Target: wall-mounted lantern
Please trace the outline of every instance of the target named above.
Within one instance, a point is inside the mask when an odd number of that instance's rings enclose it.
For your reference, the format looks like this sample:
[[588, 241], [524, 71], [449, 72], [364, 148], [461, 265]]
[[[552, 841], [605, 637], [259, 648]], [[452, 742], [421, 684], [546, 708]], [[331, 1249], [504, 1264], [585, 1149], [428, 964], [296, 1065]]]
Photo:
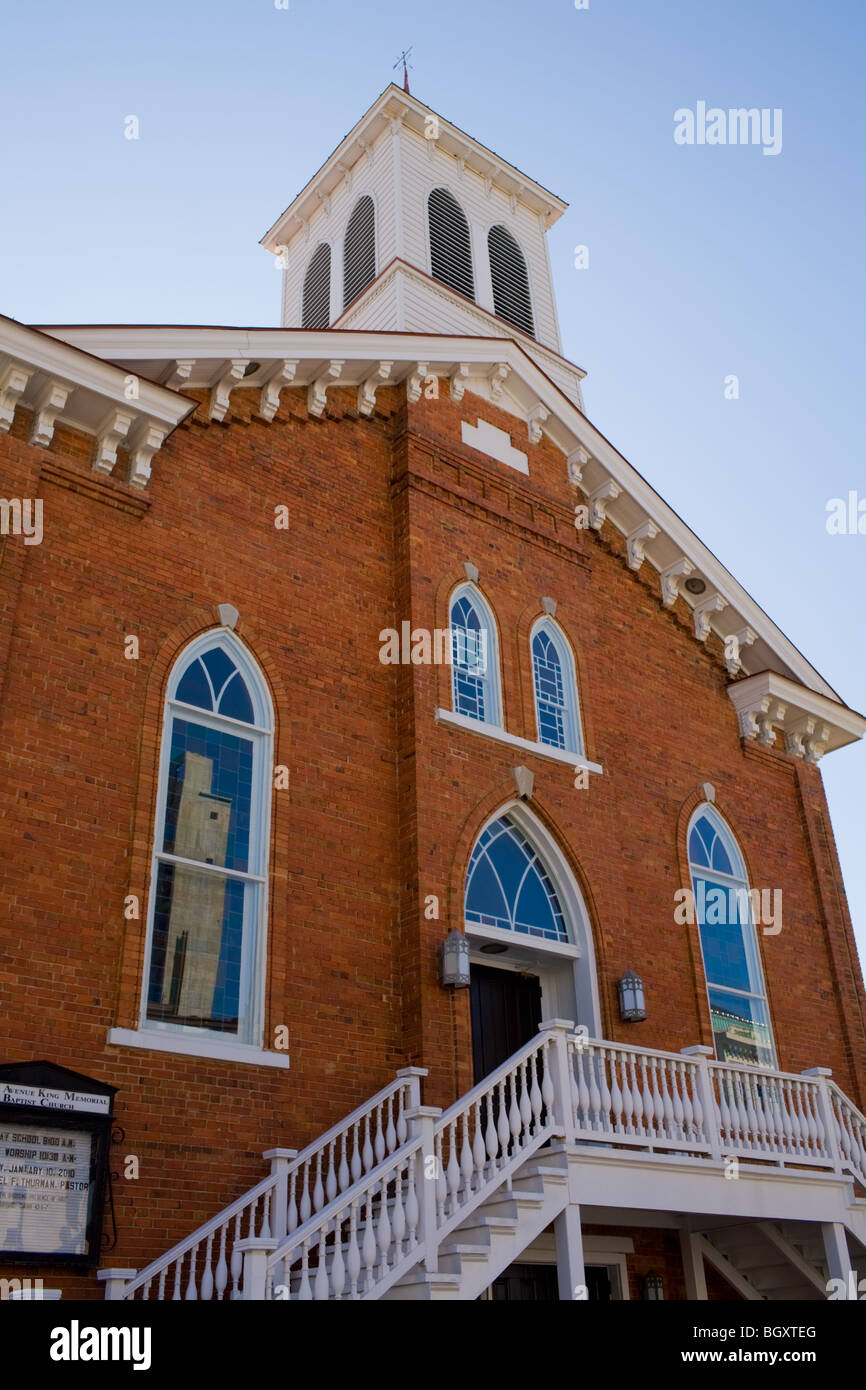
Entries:
[[440, 977], [442, 986], [452, 988], [464, 988], [470, 985], [469, 943], [465, 935], [455, 928], [448, 936], [440, 949]]
[[621, 1020], [630, 1022], [646, 1020], [646, 1011], [643, 981], [634, 971], [628, 970], [617, 982]]
[[644, 1278], [644, 1299], [648, 1301], [663, 1301], [665, 1296], [664, 1293], [664, 1285], [662, 1276], [655, 1272], [651, 1272]]

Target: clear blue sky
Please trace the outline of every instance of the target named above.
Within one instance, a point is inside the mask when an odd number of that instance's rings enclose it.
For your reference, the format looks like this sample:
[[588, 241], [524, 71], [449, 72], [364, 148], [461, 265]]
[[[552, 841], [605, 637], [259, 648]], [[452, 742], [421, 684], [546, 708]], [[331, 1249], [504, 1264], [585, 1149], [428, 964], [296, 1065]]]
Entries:
[[[866, 535], [828, 536], [825, 526], [827, 499], [866, 489], [862, 418], [866, 265], [863, 174], [866, 7], [861, 0], [731, 0], [714, 5], [688, 0], [595, 0], [582, 12], [569, 0], [351, 4], [348, 0], [294, 0], [282, 11], [270, 0], [150, 0], [138, 5], [45, 0], [6, 11], [1, 99], [5, 214], [0, 221], [0, 310], [27, 322], [278, 323], [279, 277], [257, 240], [391, 78], [398, 50], [413, 43], [413, 92], [569, 201], [570, 210], [550, 235], [565, 353], [586, 368], [589, 415], [697, 532], [849, 703], [866, 708]], [[861, 743], [821, 763], [862, 955], [866, 958], [866, 862], [863, 807], [866, 749]], [[783, 108], [783, 149], [777, 158], [750, 147], [678, 147], [673, 140], [673, 112], [703, 100], [715, 106]], [[730, 372], [740, 377], [740, 400], [725, 401], [722, 383]], [[573, 246], [590, 246], [590, 269], [573, 269]], [[140, 140], [123, 139], [127, 115], [140, 118]]]

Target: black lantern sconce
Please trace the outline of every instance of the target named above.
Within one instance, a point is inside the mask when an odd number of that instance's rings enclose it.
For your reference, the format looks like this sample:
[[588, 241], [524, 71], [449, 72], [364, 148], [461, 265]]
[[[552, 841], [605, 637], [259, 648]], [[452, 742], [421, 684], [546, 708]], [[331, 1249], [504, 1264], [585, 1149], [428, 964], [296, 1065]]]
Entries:
[[620, 1015], [622, 1020], [628, 1022], [642, 1021], [646, 1019], [646, 1011], [643, 981], [634, 971], [629, 970], [617, 981]]
[[655, 1272], [651, 1272], [644, 1278], [644, 1299], [647, 1301], [663, 1301], [665, 1296], [664, 1293], [664, 1284], [662, 1276]]
[[465, 935], [455, 928], [448, 936], [440, 949], [440, 978], [442, 986], [456, 989], [470, 987], [470, 977], [469, 944]]

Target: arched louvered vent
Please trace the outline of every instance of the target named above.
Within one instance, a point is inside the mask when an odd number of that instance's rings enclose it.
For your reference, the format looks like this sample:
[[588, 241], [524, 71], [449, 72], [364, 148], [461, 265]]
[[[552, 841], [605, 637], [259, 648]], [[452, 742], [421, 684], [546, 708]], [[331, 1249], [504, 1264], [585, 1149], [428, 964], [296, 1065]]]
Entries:
[[534, 325], [526, 264], [522, 253], [515, 239], [504, 226], [496, 225], [489, 230], [488, 243], [495, 311], [496, 315], [534, 337]]
[[375, 279], [376, 267], [375, 229], [374, 207], [372, 198], [366, 194], [356, 204], [349, 221], [345, 237], [344, 252], [344, 309]]
[[474, 300], [474, 285], [469, 227], [461, 207], [447, 189], [435, 188], [428, 197], [428, 208], [432, 275], [443, 284]]
[[331, 249], [328, 243], [322, 242], [316, 249], [308, 265], [303, 287], [302, 327], [312, 329], [327, 329], [330, 321], [330, 297]]

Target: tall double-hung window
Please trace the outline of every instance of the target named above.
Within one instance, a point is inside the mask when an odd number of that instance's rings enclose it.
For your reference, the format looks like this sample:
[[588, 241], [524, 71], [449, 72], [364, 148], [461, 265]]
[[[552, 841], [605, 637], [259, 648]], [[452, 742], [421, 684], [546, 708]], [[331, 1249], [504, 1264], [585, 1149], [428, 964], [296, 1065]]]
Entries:
[[489, 607], [473, 585], [464, 585], [452, 597], [450, 607], [450, 624], [452, 651], [452, 679], [454, 712], [481, 722], [497, 725], [501, 724], [501, 705], [498, 675], [498, 653], [495, 624]]
[[743, 857], [732, 832], [712, 805], [704, 804], [693, 815], [688, 836], [690, 869], [717, 1059], [773, 1068], [776, 1064], [766, 993], [759, 952], [754, 904]]
[[534, 628], [530, 638], [538, 741], [564, 751], [583, 753], [574, 662], [570, 646], [558, 626], [549, 619], [542, 619]]
[[272, 760], [273, 709], [264, 680], [244, 647], [235, 637], [222, 631], [199, 638], [179, 659], [170, 678], [165, 712], [151, 886], [144, 1010], [146, 1028], [219, 1033], [245, 1043], [260, 1043], [268, 832]]

